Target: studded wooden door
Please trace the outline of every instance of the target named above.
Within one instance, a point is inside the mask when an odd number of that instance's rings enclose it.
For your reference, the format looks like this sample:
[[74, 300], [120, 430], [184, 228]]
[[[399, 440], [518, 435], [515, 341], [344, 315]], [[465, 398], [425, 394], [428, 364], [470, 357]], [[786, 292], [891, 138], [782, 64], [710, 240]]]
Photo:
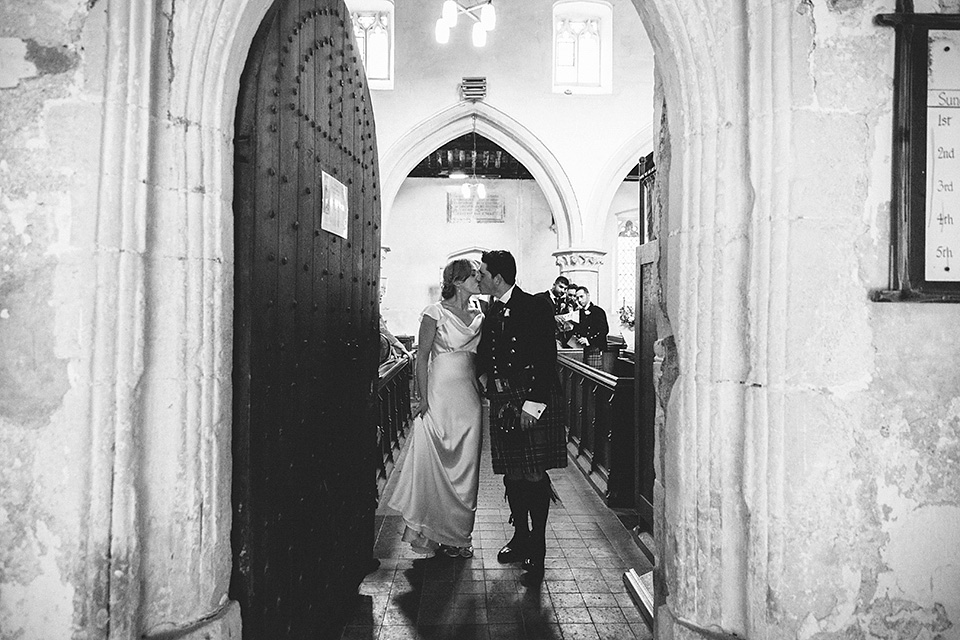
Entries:
[[[241, 81], [235, 137], [235, 245], [233, 570], [230, 595], [241, 603], [244, 639], [323, 638], [331, 632], [372, 561], [376, 455], [374, 396], [378, 357], [379, 197], [373, 115], [365, 78], [353, 39], [350, 17], [341, 0], [278, 0], [266, 15], [254, 40]], [[338, 206], [334, 179], [346, 189], [346, 217]]]

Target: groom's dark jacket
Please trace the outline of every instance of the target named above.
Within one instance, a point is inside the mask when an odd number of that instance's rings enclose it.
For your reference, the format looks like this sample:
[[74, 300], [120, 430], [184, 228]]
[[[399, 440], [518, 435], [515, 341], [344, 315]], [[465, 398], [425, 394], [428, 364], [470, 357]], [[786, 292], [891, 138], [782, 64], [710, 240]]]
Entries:
[[478, 372], [487, 374], [487, 385], [489, 390], [496, 379], [507, 379], [514, 385], [525, 385], [530, 391], [525, 399], [550, 404], [559, 388], [559, 380], [556, 368], [557, 351], [554, 336], [555, 323], [553, 307], [549, 301], [540, 296], [531, 295], [515, 287], [505, 307], [501, 311], [496, 310], [499, 305], [492, 306], [484, 320], [481, 338], [478, 348]]

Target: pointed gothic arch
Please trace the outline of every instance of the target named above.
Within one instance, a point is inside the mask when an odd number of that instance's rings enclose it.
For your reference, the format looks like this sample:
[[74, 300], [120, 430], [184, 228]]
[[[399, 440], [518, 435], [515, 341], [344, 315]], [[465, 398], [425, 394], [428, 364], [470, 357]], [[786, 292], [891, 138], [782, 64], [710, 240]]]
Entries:
[[557, 225], [559, 248], [565, 248], [580, 242], [582, 235], [582, 218], [574, 190], [560, 164], [552, 153], [536, 136], [520, 123], [501, 111], [482, 102], [460, 102], [425, 120], [411, 129], [394, 143], [381, 159], [381, 166], [384, 222], [389, 218], [393, 201], [411, 170], [426, 156], [447, 142], [476, 129], [477, 133], [498, 144], [520, 161], [535, 178], [549, 205]]
[[[165, 15], [141, 3], [107, 0], [104, 45], [109, 47], [99, 191], [94, 284], [98, 292], [85, 361], [89, 364], [81, 399], [96, 447], [89, 460], [89, 521], [116, 523], [86, 531], [82, 593], [96, 594], [82, 604], [84, 618], [92, 621], [108, 610], [111, 633], [133, 635], [158, 623], [139, 600], [177, 591], [184, 595], [169, 607], [173, 618], [197, 620], [197, 612], [182, 603], [218, 602], [230, 573], [230, 396], [233, 296], [232, 139], [239, 78], [255, 32], [273, 0], [197, 0]], [[671, 152], [668, 185], [660, 194], [663, 215], [685, 231], [670, 240], [672, 299], [662, 301], [675, 325], [681, 373], [666, 421], [672, 433], [696, 432], [706, 444], [686, 459], [676, 453], [687, 442], [663, 442], [670, 471], [658, 514], [673, 547], [661, 540], [660, 594], [672, 593], [662, 610], [686, 626], [699, 608], [715, 610], [717, 626], [746, 635], [764, 635], [766, 620], [749, 599], [766, 588], [767, 557], [779, 558], [778, 538], [753, 548], [747, 541], [764, 541], [777, 516], [783, 484], [782, 465], [758, 468], [766, 459], [749, 435], [763, 427], [780, 434], [783, 417], [765, 422], [763, 398], [748, 405], [742, 388], [721, 387], [721, 380], [780, 379], [773, 339], [759, 330], [787, 291], [780, 280], [764, 279], [772, 260], [750, 262], [749, 255], [768, 256], [767, 245], [744, 234], [753, 204], [747, 118], [748, 34], [788, 24], [788, 5], [749, 14], [744, 3], [728, 2], [707, 10], [696, 0], [633, 0], [653, 44], [668, 106]], [[562, 247], [582, 243], [583, 217], [569, 181], [551, 153], [524, 128], [488, 104], [459, 103], [414, 128], [381, 157], [385, 215], [408, 171], [428, 152], [473, 128], [511, 152], [533, 172], [555, 214]], [[137, 526], [137, 505], [151, 509], [147, 494], [188, 497], [177, 509], [203, 514], [203, 522], [173, 543], [189, 546], [197, 566], [170, 573], [156, 549], [170, 542], [161, 531]], [[196, 624], [235, 635], [241, 618], [237, 604], [223, 601]], [[740, 296], [753, 278], [761, 281], [758, 297], [777, 297], [777, 304], [744, 308]], [[161, 434], [184, 446], [176, 455], [150, 456]], [[161, 410], [149, 402], [171, 382], [184, 382], [165, 395], [176, 400]], [[734, 465], [731, 452], [747, 451], [756, 463], [745, 473]], [[700, 544], [687, 533], [707, 528], [724, 544]], [[725, 499], [719, 508], [700, 502], [706, 486]], [[774, 149], [788, 148], [789, 127], [779, 126]], [[750, 86], [762, 97], [790, 98], [764, 86]], [[142, 547], [155, 550], [140, 563]], [[119, 380], [117, 385], [92, 384], [98, 380]], [[736, 25], [720, 33], [714, 23]], [[698, 468], [717, 473], [704, 480]], [[777, 190], [765, 183], [764, 198]], [[130, 231], [118, 240], [115, 230]]]
[[[612, 214], [609, 210], [618, 189], [623, 182], [626, 175], [637, 163], [639, 159], [649, 153], [652, 143], [652, 126], [647, 126], [634, 134], [622, 144], [618, 150], [611, 156], [597, 175], [597, 179], [589, 199], [591, 206], [584, 216], [585, 220], [592, 222], [594, 228], [598, 234], [602, 234], [608, 218]], [[594, 242], [601, 245], [604, 238], [596, 237]]]

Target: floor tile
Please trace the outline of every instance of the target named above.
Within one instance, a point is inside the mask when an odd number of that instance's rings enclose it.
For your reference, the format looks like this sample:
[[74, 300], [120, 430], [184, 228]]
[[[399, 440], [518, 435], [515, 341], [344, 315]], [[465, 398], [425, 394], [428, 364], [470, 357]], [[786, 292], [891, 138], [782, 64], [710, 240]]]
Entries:
[[341, 640], [378, 640], [381, 626], [347, 626], [341, 636]]
[[587, 607], [592, 620], [596, 624], [627, 624], [627, 620], [619, 607]]
[[490, 640], [519, 640], [525, 637], [524, 629], [522, 624], [501, 624], [497, 623], [488, 625], [488, 632]]
[[595, 626], [600, 640], [629, 640], [634, 638], [634, 633], [630, 626], [625, 623], [616, 624], [596, 623]]
[[[381, 564], [360, 586], [358, 600], [340, 637], [347, 640], [609, 640], [650, 639], [650, 631], [623, 585], [622, 576], [627, 569], [649, 570], [648, 563], [614, 514], [608, 510], [574, 465], [550, 473], [561, 502], [551, 505], [546, 538], [546, 571], [543, 583], [531, 583], [517, 564], [498, 564], [497, 552], [514, 535], [501, 478], [490, 473], [489, 442], [485, 437], [473, 546], [473, 559], [417, 556], [400, 538], [405, 527], [401, 517], [389, 509], [379, 508], [375, 517], [377, 532], [375, 552]], [[384, 489], [381, 502], [388, 500], [397, 476], [396, 471]], [[397, 470], [405, 462], [402, 453], [397, 461]]]
[[563, 629], [570, 623], [592, 623], [593, 621], [586, 607], [581, 606], [579, 607], [557, 607], [556, 612], [557, 618], [560, 623]]

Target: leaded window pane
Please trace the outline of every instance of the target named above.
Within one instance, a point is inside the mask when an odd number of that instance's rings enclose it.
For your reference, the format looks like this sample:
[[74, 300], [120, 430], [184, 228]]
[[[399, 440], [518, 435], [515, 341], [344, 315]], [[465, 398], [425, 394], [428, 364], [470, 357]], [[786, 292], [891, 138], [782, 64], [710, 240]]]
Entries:
[[617, 303], [622, 317], [624, 310], [630, 310], [628, 315], [632, 315], [636, 289], [636, 250], [640, 243], [637, 222], [633, 220], [625, 220], [619, 224], [617, 243]]
[[368, 79], [377, 80], [389, 80], [390, 58], [389, 12], [356, 12], [351, 14], [353, 23], [355, 37], [359, 51]]
[[601, 82], [601, 55], [600, 18], [564, 18], [556, 22], [555, 43], [556, 52], [555, 59], [555, 83], [564, 85], [599, 86]]
[[368, 78], [375, 79], [388, 79], [389, 75], [389, 35], [387, 31], [383, 29], [377, 29], [369, 32], [367, 44], [367, 49], [370, 62], [366, 67]]
[[585, 30], [579, 37], [579, 50], [580, 56], [578, 67], [578, 83], [582, 85], [599, 85], [601, 69], [600, 66], [600, 39], [599, 34], [595, 34]]

